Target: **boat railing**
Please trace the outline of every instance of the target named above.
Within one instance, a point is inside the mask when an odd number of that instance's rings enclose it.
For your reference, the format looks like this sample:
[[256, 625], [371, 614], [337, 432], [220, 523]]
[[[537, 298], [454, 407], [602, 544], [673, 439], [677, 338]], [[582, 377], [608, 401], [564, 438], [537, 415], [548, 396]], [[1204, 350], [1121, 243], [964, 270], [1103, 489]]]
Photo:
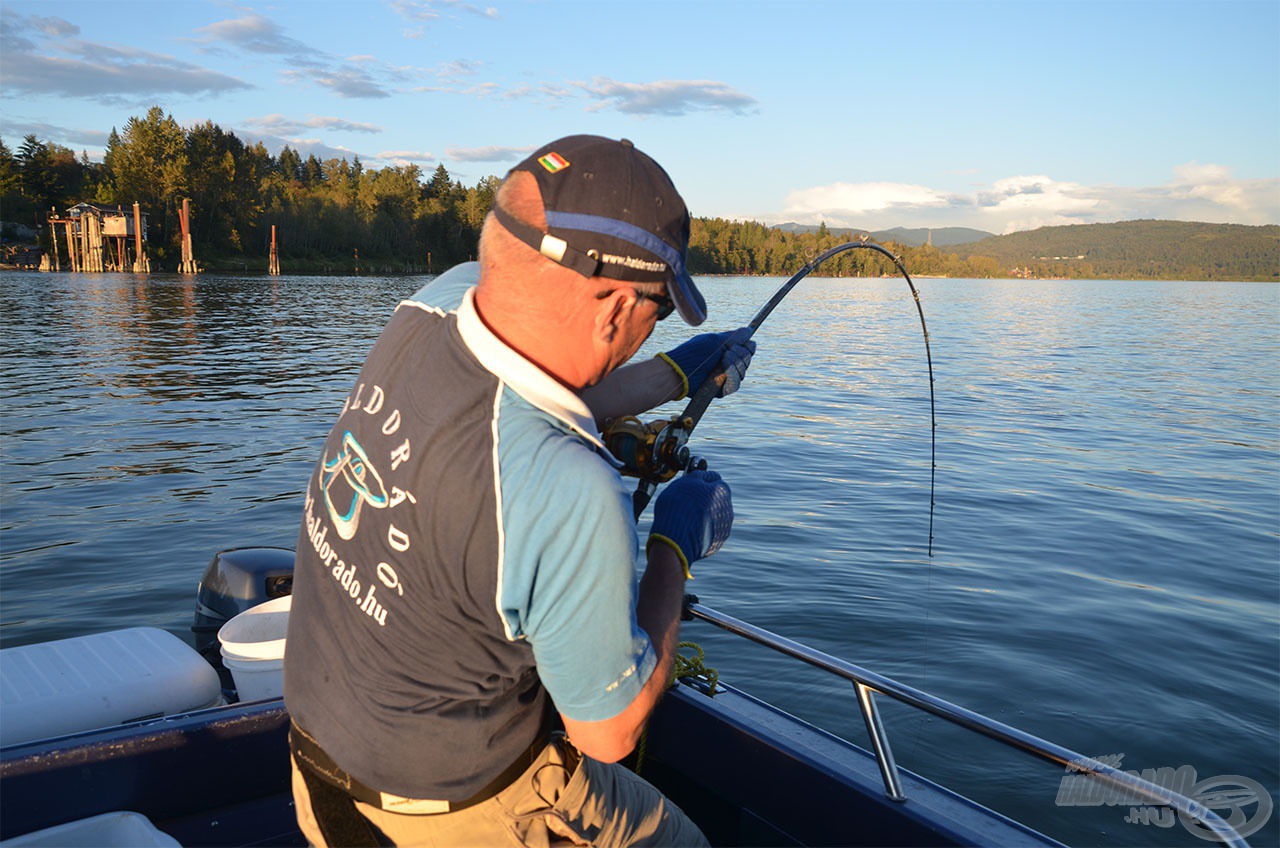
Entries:
[[1212, 838], [1227, 845], [1249, 848], [1247, 844], [1235, 829], [1206, 805], [1132, 773], [1127, 773], [1094, 758], [1086, 756], [920, 690], [705, 606], [694, 596], [686, 596], [685, 619], [697, 619], [852, 682], [882, 776], [887, 798], [900, 801], [906, 800], [898, 768], [893, 756], [887, 732], [877, 709], [875, 695], [884, 695], [1016, 749], [1096, 779], [1101, 785], [1145, 805], [1169, 807], [1212, 832]]

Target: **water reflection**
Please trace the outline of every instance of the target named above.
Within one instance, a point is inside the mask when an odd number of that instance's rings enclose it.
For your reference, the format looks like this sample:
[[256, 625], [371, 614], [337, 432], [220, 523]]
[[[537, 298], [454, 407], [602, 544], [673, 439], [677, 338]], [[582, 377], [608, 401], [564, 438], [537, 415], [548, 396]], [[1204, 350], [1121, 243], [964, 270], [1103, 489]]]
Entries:
[[[1280, 523], [1280, 382], [1275, 375], [1277, 286], [922, 280], [938, 381], [938, 497], [935, 558], [928, 558], [929, 381], [915, 308], [901, 280], [810, 280], [804, 281], [765, 323], [746, 389], [712, 406], [693, 446], [732, 482], [738, 518], [728, 547], [698, 570], [694, 591], [716, 607], [1095, 754], [1124, 751], [1137, 767], [1192, 763], [1202, 775], [1239, 773], [1277, 785], [1280, 595], [1276, 541]], [[10, 645], [128, 625], [156, 625], [186, 634], [199, 570], [215, 550], [233, 545], [294, 545], [303, 484], [368, 348], [393, 308], [424, 279], [11, 275], [0, 278], [0, 365], [4, 371], [0, 644]], [[1026, 796], [1028, 781], [1043, 780], [1045, 789], [1019, 813], [1065, 820], [1078, 843], [1127, 841], [1120, 824], [1052, 808], [1058, 776], [1010, 768], [1011, 781], [974, 780], [970, 763], [991, 756], [929, 721], [885, 707], [900, 760], [1005, 805]], [[690, 633], [724, 677], [857, 742], [864, 733], [847, 689], [695, 626]], [[782, 280], [717, 278], [702, 282], [712, 311], [710, 330], [748, 322]], [[659, 326], [643, 353], [666, 349], [689, 334], [670, 320]]]

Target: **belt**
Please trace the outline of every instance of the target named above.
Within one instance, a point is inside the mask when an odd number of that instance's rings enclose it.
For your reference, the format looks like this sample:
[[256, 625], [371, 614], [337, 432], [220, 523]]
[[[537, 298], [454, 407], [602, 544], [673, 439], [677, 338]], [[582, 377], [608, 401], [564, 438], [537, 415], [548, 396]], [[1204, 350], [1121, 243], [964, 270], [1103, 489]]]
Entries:
[[547, 743], [547, 739], [541, 735], [495, 778], [467, 799], [457, 801], [407, 798], [371, 788], [342, 769], [320, 746], [317, 741], [292, 721], [289, 737], [291, 751], [300, 768], [348, 794], [351, 798], [390, 812], [414, 815], [430, 815], [456, 812], [489, 800], [515, 781], [534, 761]]

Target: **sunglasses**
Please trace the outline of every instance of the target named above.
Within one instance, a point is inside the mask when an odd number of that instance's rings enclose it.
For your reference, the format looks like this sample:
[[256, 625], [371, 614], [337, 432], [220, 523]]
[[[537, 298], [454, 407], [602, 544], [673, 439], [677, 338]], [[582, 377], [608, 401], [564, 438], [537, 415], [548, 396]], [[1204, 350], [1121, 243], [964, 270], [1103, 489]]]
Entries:
[[[653, 301], [657, 306], [657, 321], [661, 321], [670, 316], [675, 309], [675, 302], [668, 296], [651, 294], [633, 289], [634, 294], [640, 299]], [[617, 289], [613, 289], [596, 294], [597, 300], [602, 300], [611, 295]]]

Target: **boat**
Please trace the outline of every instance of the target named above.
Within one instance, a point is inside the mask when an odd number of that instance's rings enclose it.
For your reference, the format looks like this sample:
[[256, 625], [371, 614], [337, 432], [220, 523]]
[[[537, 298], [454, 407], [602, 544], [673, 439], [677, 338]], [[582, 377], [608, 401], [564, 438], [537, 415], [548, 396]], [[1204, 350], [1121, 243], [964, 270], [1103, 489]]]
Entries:
[[[696, 671], [678, 680], [652, 715], [644, 745], [642, 773], [697, 822], [714, 846], [1057, 846], [1062, 842], [896, 764], [876, 700], [887, 697], [1096, 782], [1097, 787], [1173, 813], [1202, 830], [1196, 834], [1239, 847], [1248, 843], [1205, 804], [862, 667], [828, 655], [711, 608], [688, 595], [684, 614], [848, 681], [871, 740], [867, 749], [832, 735], [760, 699]], [[181, 663], [168, 657], [172, 647], [126, 650], [135, 666], [149, 649], [164, 654], [137, 679], [160, 681], [159, 666], [183, 669], [171, 676], [200, 679], [195, 683], [160, 683], [186, 690], [187, 701], [199, 702], [216, 688], [218, 704], [172, 710], [130, 703], [117, 710], [154, 709], [159, 713], [93, 726], [15, 741], [0, 747], [0, 842], [6, 845], [90, 845], [275, 846], [306, 845], [295, 821], [290, 785], [287, 709], [279, 695], [240, 699], [235, 672], [219, 662], [218, 631], [289, 597], [293, 552], [270, 547], [220, 551], [206, 569], [196, 594], [195, 645]], [[6, 688], [0, 726], [51, 715], [48, 691], [26, 699], [34, 716], [22, 715], [22, 687], [9, 678], [22, 663], [2, 661], [19, 647], [0, 652]], [[51, 694], [74, 707], [121, 700], [81, 691], [88, 675], [67, 674], [81, 690]], [[102, 665], [103, 655], [34, 646], [64, 662]], [[39, 676], [47, 690], [59, 676], [46, 671]], [[101, 644], [114, 644], [129, 634], [105, 634]]]

